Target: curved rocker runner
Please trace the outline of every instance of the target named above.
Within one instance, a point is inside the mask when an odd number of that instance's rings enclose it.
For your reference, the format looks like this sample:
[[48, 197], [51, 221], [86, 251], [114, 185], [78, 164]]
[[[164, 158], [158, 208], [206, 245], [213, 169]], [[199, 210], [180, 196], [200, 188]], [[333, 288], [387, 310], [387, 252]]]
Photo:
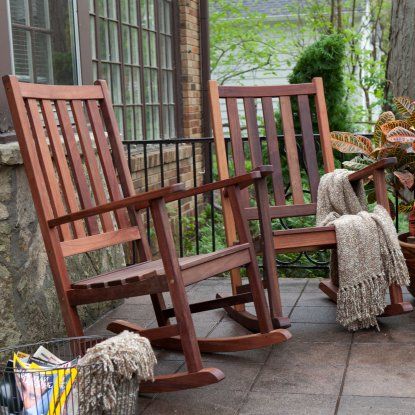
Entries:
[[[207, 385], [222, 380], [225, 376], [219, 369], [202, 367], [201, 352], [230, 351], [253, 349], [283, 342], [291, 337], [287, 330], [275, 330], [269, 313], [252, 239], [242, 211], [242, 191], [251, 184], [260, 185], [271, 172], [266, 168], [188, 190], [178, 185], [136, 195], [122, 144], [106, 81], [97, 81], [94, 86], [56, 86], [19, 83], [16, 77], [6, 76], [3, 80], [35, 206], [67, 331], [69, 336], [82, 336], [84, 331], [76, 308], [81, 305], [142, 295], [151, 296], [159, 327], [146, 330], [126, 322], [114, 322], [108, 328], [113, 331], [133, 330], [150, 339], [154, 345], [182, 350], [187, 367], [187, 372], [158, 376], [154, 383], [145, 383], [140, 386], [142, 392], [165, 392]], [[178, 259], [165, 203], [225, 188], [235, 226], [236, 243], [231, 247], [207, 254]], [[248, 302], [254, 302], [257, 318], [258, 334], [220, 339], [197, 339], [191, 313], [225, 307], [242, 305]], [[141, 261], [120, 269], [72, 283], [64, 258], [115, 245], [124, 243], [128, 255]], [[242, 267], [246, 267], [250, 291], [193, 304], [189, 304], [185, 287], [210, 277]], [[153, 260], [139, 210], [150, 208], [156, 233], [161, 259]], [[170, 293], [173, 306], [167, 309], [163, 297], [164, 292]], [[170, 317], [176, 317], [177, 324], [170, 324]]]

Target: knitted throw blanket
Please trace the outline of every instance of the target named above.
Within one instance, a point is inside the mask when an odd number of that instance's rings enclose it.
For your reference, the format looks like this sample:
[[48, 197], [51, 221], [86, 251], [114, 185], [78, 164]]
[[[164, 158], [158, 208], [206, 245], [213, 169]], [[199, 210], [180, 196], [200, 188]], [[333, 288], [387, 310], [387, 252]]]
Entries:
[[342, 169], [338, 169], [331, 173], [325, 174], [321, 179], [318, 191], [317, 208], [317, 226], [325, 226], [334, 225], [336, 232], [337, 250], [332, 252], [330, 271], [332, 280], [339, 281], [339, 289], [337, 301], [337, 321], [351, 331], [374, 326], [379, 329], [376, 316], [382, 313], [386, 305], [385, 296], [388, 286], [392, 284], [405, 285], [409, 284], [409, 273], [399, 243], [396, 231], [390, 215], [382, 206], [377, 205], [372, 214], [367, 211], [366, 199], [362, 181], [354, 189], [348, 179], [350, 171]]
[[78, 385], [79, 415], [99, 415], [103, 414], [122, 415], [129, 413], [134, 406], [137, 399], [138, 385], [141, 380], [154, 379], [153, 370], [157, 361], [148, 339], [127, 331], [108, 339], [87, 350], [86, 354], [79, 360]]

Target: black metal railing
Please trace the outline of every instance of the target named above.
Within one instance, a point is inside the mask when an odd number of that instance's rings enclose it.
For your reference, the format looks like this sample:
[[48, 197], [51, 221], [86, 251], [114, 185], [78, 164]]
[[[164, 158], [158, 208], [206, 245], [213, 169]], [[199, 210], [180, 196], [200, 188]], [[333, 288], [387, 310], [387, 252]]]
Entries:
[[[188, 138], [157, 140], [148, 141], [142, 140], [131, 140], [122, 142], [126, 148], [129, 165], [137, 191], [146, 191], [184, 181], [188, 187], [200, 185], [202, 181], [206, 183], [217, 180], [218, 176], [213, 138]], [[192, 205], [189, 209], [188, 200], [175, 202], [176, 213], [171, 215], [177, 244], [180, 256], [210, 252], [225, 246], [225, 240], [219, 193], [217, 192], [192, 197]], [[327, 272], [328, 266], [328, 255], [324, 251], [315, 253], [298, 253], [276, 257], [279, 268], [290, 275], [299, 274], [298, 270], [312, 272], [319, 270]], [[149, 240], [154, 243], [155, 239], [152, 230], [150, 217], [148, 210], [145, 217]], [[231, 152], [230, 140], [226, 139], [227, 156], [231, 159]], [[298, 145], [299, 155], [304, 168], [305, 162], [302, 152], [302, 146]], [[292, 226], [283, 221], [280, 221], [282, 227]], [[319, 137], [316, 135], [316, 145], [319, 150]], [[287, 187], [287, 196], [290, 191]]]

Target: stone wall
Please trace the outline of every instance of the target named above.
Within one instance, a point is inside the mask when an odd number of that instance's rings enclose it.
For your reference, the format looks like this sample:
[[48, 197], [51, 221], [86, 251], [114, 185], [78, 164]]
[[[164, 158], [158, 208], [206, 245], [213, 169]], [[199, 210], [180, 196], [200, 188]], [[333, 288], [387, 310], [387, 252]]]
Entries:
[[[6, 144], [0, 144], [0, 347], [13, 344], [65, 335], [65, 331], [42, 237], [17, 143], [13, 142]], [[88, 254], [67, 259], [69, 271], [73, 281], [88, 277], [124, 265], [123, 249], [119, 246]], [[103, 303], [79, 308], [84, 325], [89, 325], [98, 317], [115, 305], [115, 303]]]

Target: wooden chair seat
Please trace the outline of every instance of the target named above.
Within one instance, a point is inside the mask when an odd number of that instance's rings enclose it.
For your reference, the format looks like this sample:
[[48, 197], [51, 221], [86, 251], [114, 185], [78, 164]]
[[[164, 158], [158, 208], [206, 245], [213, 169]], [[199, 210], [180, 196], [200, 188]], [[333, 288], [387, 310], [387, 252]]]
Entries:
[[[243, 266], [250, 262], [249, 248], [249, 244], [247, 243], [216, 251], [212, 253], [191, 256], [179, 259], [180, 268], [183, 274], [184, 284], [187, 286], [203, 280], [207, 278], [229, 270], [229, 265], [237, 267]], [[161, 259], [135, 264], [90, 278], [76, 282], [71, 285], [73, 289], [84, 289], [111, 288], [121, 285], [133, 285], [151, 279], [157, 279], [157, 291], [159, 292], [160, 286], [164, 287], [163, 291], [168, 292], [169, 290], [164, 267]], [[149, 294], [147, 291], [142, 294]]]
[[274, 248], [277, 253], [285, 253], [309, 251], [323, 249], [335, 248], [337, 243], [335, 230], [334, 226], [329, 226], [325, 227], [301, 228], [282, 230], [273, 231]]

